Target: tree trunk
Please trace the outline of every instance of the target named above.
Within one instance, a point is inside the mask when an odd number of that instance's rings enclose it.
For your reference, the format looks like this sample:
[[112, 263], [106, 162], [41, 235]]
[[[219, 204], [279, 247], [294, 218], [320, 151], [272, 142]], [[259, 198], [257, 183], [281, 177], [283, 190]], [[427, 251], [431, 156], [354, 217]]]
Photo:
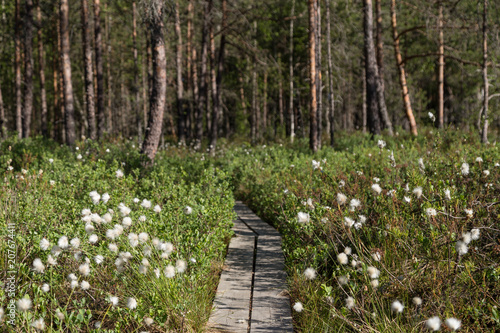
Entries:
[[93, 140], [95, 140], [97, 136], [96, 128], [95, 115], [94, 93], [93, 80], [92, 57], [90, 38], [90, 32], [88, 18], [88, 0], [81, 0], [82, 30], [83, 52], [84, 70], [85, 92], [86, 107], [88, 126], [88, 137]]
[[335, 108], [334, 103], [333, 77], [333, 68], [331, 48], [331, 33], [330, 10], [330, 0], [326, 0], [326, 10], [327, 32], [327, 48], [328, 66], [327, 77], [328, 75], [329, 95], [328, 99], [329, 103], [329, 115], [330, 122], [329, 120], [330, 125], [329, 129], [330, 139], [330, 144], [333, 148], [334, 144], [334, 135], [335, 131], [334, 120], [334, 112]]
[[278, 97], [278, 106], [279, 118], [280, 132], [283, 128], [284, 122], [284, 108], [283, 87], [283, 81], [281, 67], [281, 57], [279, 54], [278, 63], [278, 87], [279, 91], [278, 92], [279, 96]]
[[391, 5], [391, 18], [393, 32], [394, 48], [396, 63], [398, 68], [403, 100], [405, 107], [406, 113], [410, 126], [411, 133], [416, 136], [418, 135], [416, 122], [413, 113], [406, 78], [405, 70], [400, 51], [399, 44], [399, 36], [397, 30], [396, 5], [396, 0], [392, 0]]
[[187, 11], [188, 9], [187, 22], [187, 32], [186, 55], [186, 78], [187, 76], [186, 85], [186, 93], [189, 95], [191, 92], [191, 96], [188, 96], [188, 104], [189, 102], [186, 118], [186, 135], [189, 140], [193, 139], [192, 138], [192, 131], [191, 129], [193, 121], [192, 120], [192, 112], [195, 104], [194, 100], [193, 85], [193, 77], [192, 73], [193, 69], [192, 52], [193, 27], [194, 9], [193, 2], [192, 0], [188, 0], [188, 4]]
[[251, 141], [253, 145], [255, 145], [257, 141], [258, 132], [257, 115], [257, 76], [256, 65], [255, 56], [254, 59], [252, 67], [252, 105], [251, 128]]
[[267, 68], [265, 69], [263, 80], [263, 89], [262, 106], [263, 104], [262, 113], [262, 131], [265, 135], [267, 127], [268, 107], [267, 98], [268, 79], [268, 75]]
[[316, 73], [317, 105], [317, 141], [318, 149], [321, 149], [322, 143], [322, 122], [323, 118], [322, 101], [322, 92], [323, 88], [322, 83], [322, 59], [321, 26], [321, 11], [320, 0], [316, 0], [316, 21], [317, 25], [316, 36], [316, 48], [317, 46], [316, 54], [317, 58], [316, 63], [317, 71], [316, 69]]
[[[227, 18], [226, 4], [226, 0], [222, 0], [222, 32], [220, 41], [219, 54], [217, 64], [217, 75], [215, 85], [216, 92], [213, 101], [213, 114], [211, 131], [210, 145], [212, 153], [214, 155], [217, 142], [218, 132], [218, 125], [222, 100], [222, 81], [224, 68], [225, 46], [225, 34]], [[211, 47], [213, 53], [215, 53], [215, 46]], [[213, 21], [211, 25], [213, 27]]]
[[295, 0], [292, 0], [292, 4], [290, 26], [290, 38], [289, 61], [289, 82], [290, 92], [289, 108], [288, 113], [289, 111], [290, 127], [290, 138], [292, 144], [295, 136], [294, 101], [294, 83], [293, 79], [294, 75], [293, 70], [293, 45], [294, 47], [293, 40], [294, 23], [295, 7]]
[[61, 31], [61, 39], [63, 74], [63, 79], [64, 85], [63, 89], [64, 93], [65, 117], [66, 143], [71, 146], [75, 144], [75, 128], [74, 111], [73, 90], [71, 78], [72, 75], [71, 70], [70, 47], [69, 32], [69, 13], [68, 0], [60, 0], [60, 9]]
[[482, 67], [483, 73], [483, 77], [484, 91], [483, 102], [484, 122], [482, 131], [481, 142], [486, 144], [488, 141], [488, 107], [489, 93], [487, 71], [488, 50], [487, 45], [488, 32], [487, 19], [487, 12], [488, 0], [484, 0], [483, 3], [483, 69]]
[[[52, 124], [51, 129], [51, 136], [54, 141], [58, 140], [57, 139], [58, 133], [58, 110], [60, 110], [60, 104], [61, 102], [59, 98], [59, 77], [58, 73], [60, 65], [59, 57], [57, 56], [61, 52], [56, 52], [59, 48], [58, 46], [54, 46], [53, 52], [55, 55], [53, 58], [53, 81], [54, 99], [53, 110], [50, 123]], [[56, 38], [57, 44], [59, 42], [59, 38]], [[59, 31], [61, 29], [56, 28], [56, 31]]]
[[209, 23], [212, 4], [212, 0], [207, 0], [209, 1], [204, 1], [204, 18], [202, 32], [201, 49], [202, 51], [201, 60], [200, 83], [198, 105], [196, 117], [196, 124], [195, 149], [200, 149], [203, 135], [203, 114], [208, 112], [208, 98], [207, 75], [208, 44], [207, 40], [209, 37]]
[[162, 131], [163, 115], [165, 109], [166, 99], [166, 88], [167, 84], [166, 77], [166, 65], [165, 44], [163, 32], [163, 22], [164, 2], [161, 0], [152, 0], [147, 11], [145, 20], [151, 37], [151, 46], [153, 55], [152, 59], [153, 63], [153, 82], [150, 99], [150, 113], [144, 141], [141, 152], [147, 156], [152, 161], [156, 155]]
[[109, 13], [107, 3], [105, 5], [105, 16], [106, 14], [105, 23], [105, 35], [107, 48], [106, 49], [106, 55], [107, 63], [106, 61], [107, 75], [107, 104], [106, 108], [107, 122], [107, 130], [110, 135], [113, 131], [113, 126], [114, 126], [112, 117], [113, 95], [113, 78], [111, 69], [112, 49], [110, 34], [112, 21], [112, 18]]
[[315, 4], [316, 0], [308, 0], [309, 24], [309, 69], [310, 91], [309, 105], [310, 109], [310, 148], [313, 152], [317, 152], [318, 148], [318, 144], [317, 141], [318, 137], [317, 122], [317, 104], [316, 95], [317, 91], [316, 86], [316, 53], [315, 55], [316, 47], [316, 29], [317, 27], [315, 19], [316, 15], [315, 8]]
[[38, 29], [37, 33], [38, 37], [38, 47], [40, 83], [41, 101], [41, 132], [44, 137], [48, 137], [48, 128], [47, 123], [48, 113], [46, 92], [45, 83], [45, 71], [44, 54], [42, 28], [42, 16], [40, 6], [38, 2], [37, 9], [37, 13]]
[[18, 135], [18, 139], [22, 137], [23, 126], [22, 115], [22, 93], [21, 88], [22, 84], [21, 63], [21, 28], [20, 5], [20, 0], [16, 0], [15, 6], [15, 88], [16, 110], [16, 130]]
[[24, 99], [23, 122], [23, 137], [26, 138], [30, 136], [31, 130], [31, 121], [33, 109], [33, 0], [26, 0], [25, 5], [26, 12], [25, 13], [25, 22], [24, 26], [25, 34], [25, 49], [24, 56], [25, 66], [24, 89]]
[[96, 98], [97, 104], [97, 137], [101, 139], [104, 135], [106, 129], [105, 120], [104, 93], [103, 59], [102, 40], [101, 22], [100, 11], [100, 0], [94, 0], [94, 23], [95, 39], [94, 43], [95, 51], [96, 75], [97, 89], [97, 94]]
[[439, 47], [438, 70], [438, 128], [443, 128], [444, 124], [444, 64], [444, 45], [443, 22], [443, 5], [441, 0], [439, 2], [438, 26], [439, 42]]
[[137, 20], [136, 3], [135, 1], [132, 3], [133, 7], [132, 9], [133, 13], [133, 45], [134, 67], [134, 81], [133, 86], [134, 100], [135, 118], [138, 138], [138, 142], [141, 143], [142, 141], [142, 125], [141, 116], [140, 97], [139, 74], [138, 54], [137, 45]]
[[366, 70], [365, 61], [363, 61], [362, 76], [363, 76], [362, 81], [362, 132], [365, 133], [367, 132], [367, 87], [366, 74]]
[[373, 39], [373, 27], [372, 4], [372, 0], [364, 0], [364, 46], [365, 58], [366, 78], [367, 90], [366, 88], [367, 100], [367, 120], [370, 132], [373, 135], [377, 135], [381, 134], [381, 126], [377, 104], [378, 96], [377, 92], [378, 72], [375, 55], [375, 49]]
[[183, 96], [184, 90], [182, 78], [182, 38], [180, 18], [179, 8], [179, 4], [178, 0], [176, 0], [175, 5], [175, 33], [177, 38], [176, 53], [176, 63], [177, 85], [177, 107], [178, 121], [177, 119], [178, 127], [178, 134], [179, 144], [184, 145], [186, 144], [186, 122], [184, 108], [184, 103]]

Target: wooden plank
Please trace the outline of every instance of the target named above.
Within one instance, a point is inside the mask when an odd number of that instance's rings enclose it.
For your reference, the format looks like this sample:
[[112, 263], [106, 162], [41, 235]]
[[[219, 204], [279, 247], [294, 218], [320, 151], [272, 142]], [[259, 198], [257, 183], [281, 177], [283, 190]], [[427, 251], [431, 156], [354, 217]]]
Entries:
[[225, 332], [246, 333], [248, 329], [250, 310], [250, 305], [252, 282], [254, 256], [255, 234], [249, 230], [241, 221], [235, 221], [235, 226], [234, 228], [236, 236], [231, 239], [228, 250], [223, 271], [221, 275], [214, 303], [215, 309], [209, 320], [209, 326], [215, 329]]
[[246, 224], [256, 233], [259, 235], [263, 235], [280, 236], [279, 232], [277, 232], [275, 228], [263, 221], [252, 211], [245, 205], [241, 202], [237, 202], [234, 207], [235, 212], [237, 213], [239, 218]]
[[251, 323], [251, 332], [293, 332], [290, 302], [286, 289], [286, 277], [284, 259], [281, 247], [281, 237], [277, 236], [259, 236], [258, 240], [252, 304]]

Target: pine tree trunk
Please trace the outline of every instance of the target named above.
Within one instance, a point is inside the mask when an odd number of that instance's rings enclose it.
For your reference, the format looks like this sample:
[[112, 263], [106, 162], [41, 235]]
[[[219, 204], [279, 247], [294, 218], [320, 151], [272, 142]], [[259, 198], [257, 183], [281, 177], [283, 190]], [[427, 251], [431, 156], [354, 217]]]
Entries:
[[5, 113], [4, 105], [3, 100], [3, 95], [2, 91], [1, 82], [0, 83], [0, 134], [2, 139], [6, 138], [7, 136], [6, 120]]
[[97, 88], [96, 104], [97, 114], [97, 137], [102, 138], [106, 130], [105, 118], [104, 95], [104, 86], [103, 63], [102, 35], [101, 25], [100, 6], [100, 0], [94, 0], [94, 25], [95, 39], [94, 43], [95, 49], [96, 76]]
[[333, 68], [331, 46], [331, 33], [330, 10], [330, 0], [326, 0], [326, 4], [327, 36], [327, 49], [328, 65], [328, 69], [327, 76], [328, 74], [329, 96], [328, 100], [329, 102], [329, 110], [328, 114], [330, 121], [330, 126], [329, 130], [330, 138], [330, 144], [333, 148], [335, 142], [334, 137], [335, 132], [334, 119], [334, 112], [335, 108], [334, 103], [333, 77]]
[[69, 29], [69, 13], [68, 0], [60, 0], [60, 9], [61, 31], [61, 39], [63, 74], [63, 79], [64, 85], [63, 89], [64, 93], [65, 119], [66, 143], [71, 146], [75, 144], [75, 128], [74, 109], [73, 90], [71, 78], [72, 77], [71, 68], [70, 50]]
[[217, 119], [217, 112], [218, 112], [216, 103], [217, 93], [216, 76], [215, 49], [214, 26], [213, 17], [211, 17], [209, 27], [210, 45], [209, 49], [210, 69], [210, 86], [212, 106], [211, 118], [209, 120], [207, 117], [207, 122], [210, 121], [208, 128], [208, 132], [210, 139], [209, 149], [211, 150], [214, 148], [211, 144], [214, 133], [214, 123], [215, 125], [215, 142], [217, 135], [217, 124], [215, 120]]
[[377, 81], [379, 80], [375, 54], [375, 50], [373, 38], [373, 25], [372, 4], [372, 0], [364, 0], [364, 46], [365, 58], [366, 78], [367, 90], [366, 88], [367, 100], [367, 119], [369, 130], [372, 135], [377, 135], [381, 134], [381, 126], [378, 107]]
[[444, 45], [443, 22], [443, 6], [441, 0], [439, 2], [438, 26], [439, 42], [439, 48], [438, 71], [438, 128], [443, 128], [444, 124], [444, 64]]
[[363, 60], [362, 77], [363, 75], [362, 82], [362, 131], [363, 133], [367, 133], [367, 89], [366, 72], [366, 68], [365, 63]]
[[[220, 111], [222, 103], [222, 81], [224, 69], [225, 45], [225, 34], [227, 19], [226, 0], [222, 0], [222, 30], [220, 42], [219, 53], [217, 64], [217, 75], [215, 83], [215, 87], [216, 91], [213, 101], [214, 110], [213, 114], [211, 131], [210, 145], [212, 154], [214, 154], [217, 142], [218, 132], [218, 126], [220, 115]], [[213, 53], [215, 53], [215, 46], [211, 47]], [[213, 21], [211, 25], [213, 29]]]
[[203, 114], [208, 112], [208, 98], [207, 75], [208, 44], [207, 40], [209, 37], [209, 23], [211, 10], [212, 0], [207, 0], [209, 1], [204, 1], [204, 17], [202, 33], [201, 48], [202, 52], [201, 57], [200, 86], [199, 91], [198, 105], [196, 117], [196, 122], [195, 149], [200, 149], [203, 136]]
[[309, 105], [310, 109], [310, 148], [313, 152], [317, 152], [318, 148], [317, 137], [318, 139], [317, 122], [317, 107], [316, 92], [317, 94], [316, 85], [316, 53], [315, 55], [316, 47], [316, 29], [317, 27], [315, 19], [316, 18], [315, 5], [316, 0], [308, 0], [309, 22], [309, 69], [310, 91]]
[[142, 141], [142, 127], [141, 114], [140, 97], [139, 74], [138, 54], [137, 45], [137, 14], [136, 3], [135, 1], [132, 3], [133, 7], [132, 9], [133, 13], [133, 45], [134, 67], [134, 79], [133, 88], [134, 98], [134, 102], [133, 106], [135, 111], [135, 119], [137, 131], [138, 141], [140, 144]]
[[31, 121], [33, 110], [33, 0], [25, 0], [25, 22], [24, 26], [25, 36], [25, 51], [24, 57], [25, 65], [24, 88], [24, 98], [23, 121], [23, 137], [26, 138], [30, 136], [31, 130]]
[[268, 75], [267, 68], [264, 73], [263, 82], [263, 89], [262, 106], [263, 104], [262, 113], [262, 131], [265, 135], [267, 127], [268, 107], [267, 99]]
[[21, 28], [20, 5], [20, 0], [16, 0], [15, 6], [15, 88], [16, 110], [16, 130], [19, 138], [21, 138], [23, 133], [22, 108], [22, 93], [21, 89], [22, 85], [21, 62]]
[[195, 103], [194, 100], [192, 70], [193, 72], [192, 51], [193, 27], [193, 19], [194, 15], [193, 2], [192, 0], [188, 0], [187, 15], [187, 32], [186, 55], [186, 94], [188, 94], [188, 108], [186, 116], [186, 135], [189, 140], [193, 139], [192, 138], [192, 122], [193, 111]]
[[[53, 82], [54, 98], [53, 111], [51, 115], [51, 119], [50, 123], [52, 124], [51, 129], [51, 138], [55, 141], [57, 141], [59, 124], [57, 120], [58, 120], [58, 110], [60, 110], [60, 104], [61, 102], [59, 98], [59, 73], [58, 73], [60, 65], [59, 57], [57, 56], [61, 52], [56, 52], [60, 48], [57, 46], [53, 46], [54, 49], [53, 52], [55, 55], [53, 58]], [[57, 36], [56, 41], [59, 45], [59, 39]], [[56, 31], [59, 31], [61, 29], [56, 28]], [[58, 28], [60, 26], [57, 24]]]
[[94, 141], [97, 137], [95, 115], [94, 93], [93, 80], [92, 55], [90, 39], [90, 31], [88, 19], [88, 0], [81, 0], [82, 30], [83, 52], [84, 70], [85, 92], [86, 107], [88, 126], [88, 137]]
[[482, 69], [484, 90], [483, 103], [483, 113], [484, 121], [481, 138], [482, 143], [488, 143], [488, 104], [489, 94], [488, 79], [487, 75], [488, 73], [487, 69], [488, 65], [488, 54], [487, 41], [488, 35], [487, 16], [487, 12], [488, 0], [484, 0], [483, 3], [483, 67]]
[[183, 51], [182, 46], [182, 38], [180, 18], [179, 8], [179, 4], [178, 0], [176, 0], [175, 5], [175, 33], [177, 38], [176, 51], [176, 65], [177, 87], [177, 113], [178, 117], [177, 121], [178, 127], [178, 134], [179, 144], [184, 145], [186, 144], [186, 121], [184, 109], [184, 101], [183, 96], [184, 90], [182, 76], [182, 55]]
[[321, 23], [321, 11], [320, 0], [316, 0], [316, 19], [317, 27], [316, 34], [317, 38], [316, 45], [317, 48], [316, 53], [317, 58], [316, 65], [317, 68], [316, 73], [317, 105], [317, 141], [318, 149], [321, 149], [322, 143], [322, 119], [323, 121], [322, 92], [323, 88], [322, 81], [322, 58]]
[[391, 18], [393, 32], [394, 48], [396, 63], [398, 68], [403, 100], [405, 107], [407, 117], [410, 124], [410, 130], [413, 135], [418, 135], [416, 122], [413, 113], [407, 84], [406, 79], [406, 75], [405, 70], [400, 51], [399, 44], [399, 36], [397, 30], [396, 5], [396, 0], [392, 0], [391, 5]]
[[292, 0], [292, 4], [290, 26], [290, 35], [289, 40], [290, 38], [289, 61], [289, 83], [290, 91], [289, 93], [290, 97], [289, 104], [289, 108], [288, 113], [289, 111], [290, 127], [290, 139], [292, 144], [295, 136], [294, 101], [294, 83], [293, 79], [294, 75], [293, 70], [293, 45], [294, 47], [293, 40], [294, 23], [295, 7], [295, 0]]
[[38, 29], [37, 33], [38, 41], [39, 70], [40, 80], [41, 106], [41, 132], [44, 137], [48, 137], [48, 113], [46, 92], [45, 83], [45, 70], [44, 53], [42, 29], [42, 17], [41, 10], [39, 4], [37, 6], [37, 13]]
[[144, 141], [141, 152], [145, 155], [152, 161], [156, 155], [162, 131], [163, 115], [165, 109], [166, 99], [166, 88], [167, 84], [166, 77], [166, 63], [165, 44], [163, 32], [163, 22], [164, 2], [161, 0], [152, 0], [146, 16], [146, 20], [151, 39], [153, 70], [153, 84], [151, 88], [149, 118]]

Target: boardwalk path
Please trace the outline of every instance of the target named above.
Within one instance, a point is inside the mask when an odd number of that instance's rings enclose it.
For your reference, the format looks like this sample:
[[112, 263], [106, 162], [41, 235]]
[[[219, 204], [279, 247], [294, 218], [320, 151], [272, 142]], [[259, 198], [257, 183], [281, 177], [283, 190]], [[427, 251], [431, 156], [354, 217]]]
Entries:
[[243, 333], [252, 332], [293, 332], [291, 314], [290, 301], [285, 289], [286, 283], [286, 274], [284, 270], [284, 259], [281, 247], [281, 236], [275, 229], [263, 221], [257, 216], [244, 204], [237, 202], [234, 209], [238, 216], [233, 227], [235, 234], [230, 243], [223, 271], [221, 276], [214, 303], [215, 309], [209, 321], [209, 326], [219, 332]]

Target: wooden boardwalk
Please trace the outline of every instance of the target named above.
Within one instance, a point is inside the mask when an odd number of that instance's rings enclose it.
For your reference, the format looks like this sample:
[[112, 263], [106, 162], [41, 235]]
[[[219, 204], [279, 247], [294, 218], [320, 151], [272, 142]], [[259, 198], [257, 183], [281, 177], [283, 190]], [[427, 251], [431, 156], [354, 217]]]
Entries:
[[209, 327], [217, 332], [232, 332], [236, 333], [259, 332], [293, 332], [290, 301], [286, 291], [286, 274], [284, 270], [284, 259], [281, 247], [281, 236], [275, 229], [263, 221], [257, 216], [244, 204], [237, 202], [234, 209], [238, 216], [233, 227], [235, 235], [230, 242], [227, 255], [214, 302], [215, 309], [209, 320]]

